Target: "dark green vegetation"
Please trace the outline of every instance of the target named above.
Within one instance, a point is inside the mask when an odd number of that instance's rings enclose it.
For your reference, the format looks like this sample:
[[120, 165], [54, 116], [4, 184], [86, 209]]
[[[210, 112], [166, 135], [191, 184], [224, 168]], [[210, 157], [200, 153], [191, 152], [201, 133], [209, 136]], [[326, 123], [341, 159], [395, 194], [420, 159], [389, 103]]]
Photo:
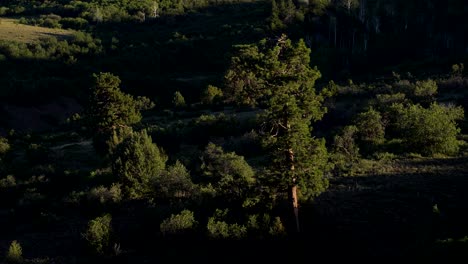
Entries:
[[0, 4], [0, 235], [0, 260], [9, 263], [103, 263], [187, 262], [266, 261], [307, 262], [319, 258], [378, 257], [416, 257], [420, 262], [468, 257], [468, 124], [464, 110], [468, 108], [468, 78], [464, 69], [468, 56], [468, 7], [463, 0], [298, 0], [255, 1], [251, 0], [3, 0]]

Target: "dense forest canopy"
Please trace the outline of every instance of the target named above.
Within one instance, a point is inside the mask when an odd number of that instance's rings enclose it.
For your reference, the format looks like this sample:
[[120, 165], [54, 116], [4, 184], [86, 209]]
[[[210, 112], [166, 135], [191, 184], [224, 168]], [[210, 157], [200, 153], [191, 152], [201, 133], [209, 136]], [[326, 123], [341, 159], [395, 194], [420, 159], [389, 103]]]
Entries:
[[467, 257], [468, 120], [468, 77], [465, 70], [468, 60], [468, 5], [465, 0], [34, 0], [4, 0], [0, 2], [0, 204], [0, 258], [8, 263], [131, 263], [163, 261], [224, 261], [213, 257], [213, 251], [238, 262], [261, 256], [265, 261], [286, 258], [291, 262], [309, 262], [311, 256], [333, 259], [342, 256], [371, 257], [416, 257], [424, 261]]

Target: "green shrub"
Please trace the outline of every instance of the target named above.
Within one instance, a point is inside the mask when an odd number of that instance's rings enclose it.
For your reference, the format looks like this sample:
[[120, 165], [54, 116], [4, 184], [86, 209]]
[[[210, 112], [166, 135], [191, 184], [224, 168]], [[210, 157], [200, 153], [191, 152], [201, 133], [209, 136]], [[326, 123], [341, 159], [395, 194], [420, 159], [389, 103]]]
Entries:
[[286, 230], [280, 218], [281, 217], [275, 217], [271, 225], [269, 232], [270, 235], [276, 237], [282, 237], [286, 235]]
[[255, 181], [255, 173], [251, 166], [245, 161], [244, 157], [238, 155], [233, 152], [225, 153], [222, 148], [210, 142], [205, 149], [202, 158], [201, 172], [203, 176], [202, 180], [212, 184], [218, 194], [223, 197], [226, 201], [236, 201], [243, 200], [249, 192], [250, 188]]
[[203, 104], [205, 104], [209, 105], [215, 103], [221, 99], [223, 95], [223, 93], [221, 89], [217, 87], [210, 85], [208, 85], [208, 86], [203, 92], [201, 100]]
[[414, 95], [420, 97], [424, 97], [428, 98], [433, 96], [437, 94], [437, 88], [438, 90], [437, 84], [434, 80], [428, 79], [429, 80], [419, 81], [415, 82]]
[[3, 188], [7, 188], [16, 186], [16, 180], [14, 176], [12, 175], [7, 175], [5, 178], [1, 179], [0, 180], [0, 189]]
[[113, 184], [108, 188], [103, 186], [99, 186], [91, 189], [88, 193], [87, 196], [88, 200], [94, 201], [98, 201], [101, 204], [119, 203], [122, 199], [121, 189], [121, 185], [119, 184]]
[[246, 237], [247, 233], [247, 228], [244, 226], [237, 224], [238, 223], [233, 224], [229, 224], [224, 221], [218, 221], [213, 218], [209, 218], [209, 220], [207, 226], [208, 233], [211, 238], [218, 239], [240, 239]]
[[110, 250], [112, 230], [111, 223], [112, 218], [110, 214], [107, 214], [101, 217], [98, 217], [90, 221], [89, 221], [87, 230], [83, 235], [92, 250], [96, 253], [100, 255], [104, 254]]
[[249, 237], [255, 237], [255, 235], [261, 238], [269, 236], [270, 237], [283, 237], [287, 235], [286, 230], [280, 218], [281, 217], [274, 217], [273, 220], [269, 214], [264, 213], [263, 215], [250, 215], [246, 224], [249, 232]]
[[378, 153], [374, 153], [373, 157], [377, 160], [382, 161], [390, 161], [395, 159], [398, 157], [395, 154], [387, 152], [376, 152]]
[[402, 134], [407, 152], [414, 152], [426, 155], [432, 155], [437, 153], [451, 155], [458, 153], [460, 142], [456, 139], [460, 131], [455, 121], [463, 119], [464, 115], [463, 107], [444, 106], [433, 103], [429, 108], [424, 108], [419, 105], [414, 105], [407, 107], [400, 105], [395, 105], [394, 107], [400, 116], [397, 121], [397, 126]]
[[377, 94], [376, 97], [375, 104], [374, 106], [382, 111], [384, 111], [389, 108], [392, 104], [401, 103], [399, 104], [404, 104], [408, 102], [404, 93], [396, 93], [392, 94]]
[[0, 7], [0, 16], [6, 15], [8, 13], [9, 9], [10, 8], [4, 7]]
[[361, 143], [361, 148], [363, 151], [363, 153], [369, 153], [375, 150], [376, 147], [384, 142], [385, 128], [382, 118], [381, 114], [377, 111], [371, 108], [367, 111], [359, 114], [356, 121], [356, 126], [358, 130], [359, 139]]
[[457, 76], [462, 75], [464, 70], [464, 64], [462, 63], [458, 64], [456, 64], [452, 65], [452, 75]]
[[164, 172], [167, 159], [166, 155], [163, 152], [157, 145], [153, 144], [151, 137], [147, 134], [146, 130], [139, 132], [134, 132], [121, 143], [117, 147], [112, 157], [112, 172], [120, 179], [125, 195], [131, 199], [135, 199], [144, 197], [150, 193], [152, 189], [152, 185], [156, 178]]
[[18, 21], [14, 21], [20, 24], [26, 24], [24, 25], [31, 24], [32, 24], [29, 20], [24, 17], [21, 17]]
[[176, 91], [174, 94], [172, 102], [174, 107], [177, 108], [181, 108], [186, 106], [185, 98], [183, 96], [179, 91]]
[[[9, 150], [10, 150], [10, 145], [8, 144], [8, 140], [4, 138], [0, 137], [0, 174], [3, 170], [4, 166], [5, 163], [3, 162], [4, 158]], [[0, 185], [1, 187], [1, 182]]]
[[26, 9], [25, 7], [20, 5], [17, 5], [13, 7], [14, 8], [9, 10], [14, 14], [18, 14], [23, 13]]
[[20, 244], [15, 240], [13, 241], [12, 241], [9, 247], [6, 255], [6, 259], [7, 263], [22, 263], [23, 261], [22, 252], [22, 248]]
[[332, 154], [331, 155], [332, 161], [334, 164], [334, 170], [336, 174], [341, 175], [346, 175], [353, 174], [353, 171], [360, 158], [359, 149], [355, 141], [356, 139], [358, 130], [356, 126], [345, 126], [340, 134], [335, 136], [334, 138]]
[[196, 195], [198, 190], [196, 185], [192, 181], [189, 173], [183, 164], [177, 160], [175, 164], [169, 167], [158, 177], [153, 181], [156, 197], [162, 199], [166, 199], [170, 201], [182, 201], [191, 198]]
[[50, 28], [61, 28], [61, 26], [59, 22], [59, 20], [57, 20], [50, 18], [46, 18], [42, 21], [41, 26], [42, 26]]
[[7, 139], [2, 137], [0, 137], [0, 157], [5, 154], [10, 150], [10, 146]]
[[208, 237], [215, 239], [241, 239], [246, 237], [247, 233], [247, 229], [245, 226], [237, 224], [238, 223], [230, 224], [227, 223], [223, 220], [227, 217], [228, 209], [223, 210], [217, 209], [216, 210], [213, 216], [209, 218], [207, 225]]
[[63, 26], [63, 28], [68, 28], [75, 29], [80, 30], [78, 29], [83, 29], [88, 26], [88, 21], [85, 19], [79, 17], [75, 18], [68, 17], [66, 18], [62, 18], [60, 21], [60, 22]]
[[84, 197], [88, 195], [87, 194], [85, 191], [73, 191], [63, 198], [63, 202], [67, 204], [68, 205], [79, 205]]
[[197, 223], [195, 220], [193, 212], [188, 210], [184, 210], [176, 215], [171, 215], [171, 217], [164, 220], [160, 225], [160, 230], [163, 235], [170, 235], [183, 234], [189, 232], [194, 229]]

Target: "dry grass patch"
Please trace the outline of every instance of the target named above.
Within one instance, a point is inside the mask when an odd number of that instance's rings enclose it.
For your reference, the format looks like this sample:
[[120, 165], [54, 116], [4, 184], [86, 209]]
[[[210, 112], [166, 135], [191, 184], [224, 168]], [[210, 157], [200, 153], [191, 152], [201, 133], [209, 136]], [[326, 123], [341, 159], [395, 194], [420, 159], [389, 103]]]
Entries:
[[9, 18], [0, 18], [0, 40], [14, 41], [26, 43], [29, 43], [37, 41], [41, 38], [53, 36], [59, 39], [65, 39], [71, 36], [74, 31], [70, 30], [57, 29], [41, 27], [19, 24], [17, 19]]

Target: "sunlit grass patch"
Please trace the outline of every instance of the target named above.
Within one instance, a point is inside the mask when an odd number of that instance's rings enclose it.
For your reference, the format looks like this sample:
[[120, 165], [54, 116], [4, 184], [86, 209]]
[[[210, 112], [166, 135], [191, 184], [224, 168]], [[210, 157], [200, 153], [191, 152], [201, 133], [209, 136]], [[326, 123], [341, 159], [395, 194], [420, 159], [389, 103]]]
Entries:
[[0, 40], [5, 40], [21, 42], [25, 43], [29, 43], [37, 41], [42, 38], [47, 37], [55, 37], [59, 39], [66, 39], [72, 35], [73, 31], [69, 30], [57, 29], [41, 27], [19, 24], [17, 19], [9, 18], [0, 18]]

